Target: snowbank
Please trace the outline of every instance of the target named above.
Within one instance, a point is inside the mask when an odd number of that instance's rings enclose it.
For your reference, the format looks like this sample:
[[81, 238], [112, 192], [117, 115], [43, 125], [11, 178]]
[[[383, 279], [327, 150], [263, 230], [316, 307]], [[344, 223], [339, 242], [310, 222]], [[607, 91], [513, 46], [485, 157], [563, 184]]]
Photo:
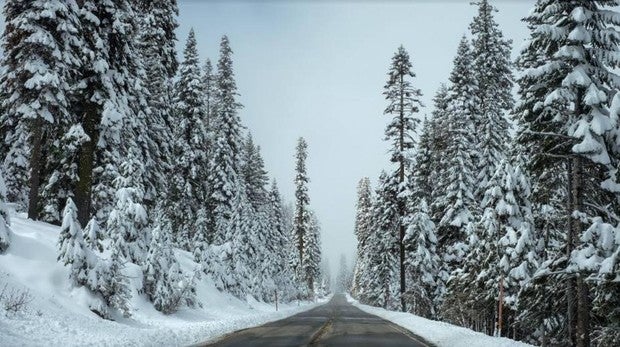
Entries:
[[472, 330], [460, 327], [443, 322], [435, 321], [423, 318], [409, 313], [390, 311], [384, 309], [361, 304], [347, 294], [348, 301], [355, 306], [368, 313], [375, 315], [392, 322], [410, 331], [414, 334], [439, 347], [532, 347], [531, 345], [505, 338], [492, 337]]
[[[198, 283], [197, 292], [202, 308], [191, 309], [185, 308], [172, 315], [164, 315], [154, 309], [145, 297], [134, 291], [131, 303], [132, 318], [128, 319], [120, 318], [116, 321], [102, 320], [88, 309], [88, 302], [92, 299], [87, 291], [81, 288], [72, 288], [68, 279], [69, 270], [56, 262], [59, 227], [31, 221], [15, 215], [12, 219], [12, 241], [8, 252], [0, 257], [0, 292], [5, 286], [10, 290], [29, 292], [30, 300], [23, 311], [16, 313], [7, 312], [0, 306], [0, 345], [7, 346], [91, 346], [176, 346], [196, 344], [236, 330], [258, 325], [290, 316], [318, 305], [306, 302], [280, 305], [278, 313], [272, 304], [261, 303], [250, 298], [244, 302], [228, 294], [219, 292], [206, 276]], [[180, 251], [177, 255], [184, 266], [193, 266], [190, 254]]]

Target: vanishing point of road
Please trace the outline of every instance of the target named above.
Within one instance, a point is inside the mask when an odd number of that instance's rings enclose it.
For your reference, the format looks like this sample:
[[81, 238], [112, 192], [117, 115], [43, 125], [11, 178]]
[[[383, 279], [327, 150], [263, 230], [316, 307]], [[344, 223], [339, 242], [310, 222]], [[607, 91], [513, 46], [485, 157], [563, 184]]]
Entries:
[[313, 309], [282, 320], [266, 324], [258, 327], [241, 330], [227, 335], [205, 346], [228, 347], [271, 347], [284, 346], [288, 347], [307, 346], [352, 346], [356, 347], [385, 346], [396, 347], [400, 346], [427, 347], [432, 347], [432, 345], [415, 336], [406, 330], [390, 322], [373, 315], [364, 312], [348, 303], [343, 294], [336, 294], [328, 303]]

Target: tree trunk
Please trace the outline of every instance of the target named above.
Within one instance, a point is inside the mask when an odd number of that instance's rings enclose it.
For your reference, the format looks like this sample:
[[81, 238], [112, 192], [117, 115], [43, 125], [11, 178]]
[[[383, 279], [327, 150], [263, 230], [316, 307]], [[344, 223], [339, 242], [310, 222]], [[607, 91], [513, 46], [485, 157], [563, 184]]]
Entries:
[[94, 104], [86, 104], [84, 111], [84, 116], [82, 124], [83, 130], [89, 138], [89, 141], [83, 143], [80, 148], [78, 158], [78, 181], [76, 182], [75, 199], [76, 206], [78, 210], [78, 219], [82, 226], [86, 225], [90, 219], [92, 202], [93, 171], [94, 167], [96, 148], [99, 137], [98, 125], [99, 121], [98, 107]]
[[[569, 259], [573, 249], [574, 249], [575, 227], [572, 216], [575, 206], [574, 202], [576, 197], [576, 190], [577, 182], [575, 181], [574, 166], [577, 162], [573, 159], [568, 162], [568, 174], [569, 178], [568, 182], [569, 186], [568, 193], [567, 216], [568, 226], [568, 230], [566, 242], [566, 257]], [[576, 305], [577, 305], [575, 289], [576, 285], [574, 277], [570, 274], [566, 280], [567, 315], [567, 321], [568, 337], [570, 345], [575, 346], [576, 344], [576, 330], [577, 324]]]
[[[404, 243], [405, 233], [404, 221], [405, 209], [405, 205], [401, 198], [398, 199], [399, 219], [399, 237], [400, 259], [400, 294], [401, 308], [402, 312], [407, 312], [405, 297], [406, 286], [405, 269], [405, 247]], [[400, 126], [399, 151], [400, 149], [399, 158], [399, 180], [400, 185], [401, 187], [405, 180], [405, 169], [404, 146], [405, 131], [404, 118], [404, 91], [402, 88], [404, 81], [404, 77], [401, 73], [400, 80], [401, 85], [400, 102]]]
[[[576, 342], [576, 346], [581, 347], [589, 347], [590, 343], [589, 334], [590, 309], [588, 287], [581, 275], [578, 275], [574, 281], [576, 285], [575, 302], [576, 310], [576, 329], [575, 334]], [[574, 211], [583, 211], [583, 168], [584, 165], [582, 157], [575, 157], [573, 160], [573, 195]], [[573, 239], [573, 250], [580, 234], [584, 231], [584, 227], [579, 219], [573, 218], [571, 231]]]
[[39, 218], [39, 193], [41, 176], [42, 160], [43, 124], [43, 120], [38, 117], [32, 122], [31, 156], [30, 159], [30, 177], [29, 181], [30, 189], [29, 195], [28, 216], [29, 219], [36, 220]]

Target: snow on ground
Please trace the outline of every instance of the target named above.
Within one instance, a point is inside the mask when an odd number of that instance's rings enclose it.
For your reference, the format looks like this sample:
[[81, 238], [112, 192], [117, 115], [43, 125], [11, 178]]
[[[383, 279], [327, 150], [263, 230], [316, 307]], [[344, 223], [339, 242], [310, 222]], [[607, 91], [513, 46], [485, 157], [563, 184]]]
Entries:
[[446, 323], [427, 319], [408, 313], [391, 311], [380, 308], [364, 305], [347, 295], [348, 301], [355, 306], [368, 313], [375, 315], [392, 322], [410, 331], [414, 334], [439, 347], [532, 347], [531, 345], [505, 338], [492, 337], [466, 328], [460, 327]]
[[[219, 292], [205, 276], [197, 285], [198, 300], [202, 303], [202, 308], [190, 309], [185, 307], [173, 315], [164, 315], [154, 309], [145, 297], [134, 291], [132, 302], [132, 317], [110, 321], [99, 318], [87, 308], [91, 295], [82, 288], [72, 288], [68, 279], [69, 271], [56, 261], [59, 228], [48, 224], [30, 221], [15, 215], [12, 219], [12, 243], [7, 253], [0, 256], [0, 294], [6, 285], [5, 293], [15, 290], [29, 293], [30, 301], [22, 312], [10, 313], [0, 306], [0, 346], [179, 346], [200, 343], [237, 330], [262, 324], [287, 317], [296, 313], [307, 310], [319, 304], [306, 302], [281, 305], [277, 313], [274, 305], [258, 302], [249, 297], [246, 302], [227, 294]], [[177, 255], [183, 265], [193, 264], [188, 253], [180, 251]]]

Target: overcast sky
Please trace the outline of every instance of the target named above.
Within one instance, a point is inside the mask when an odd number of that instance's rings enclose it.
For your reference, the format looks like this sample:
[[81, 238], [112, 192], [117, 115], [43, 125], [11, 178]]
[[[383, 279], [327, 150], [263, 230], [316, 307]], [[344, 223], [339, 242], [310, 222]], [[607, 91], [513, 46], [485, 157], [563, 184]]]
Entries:
[[[308, 168], [311, 181], [309, 191], [312, 205], [321, 221], [323, 249], [333, 268], [337, 265], [340, 254], [345, 253], [350, 263], [355, 252], [356, 242], [353, 232], [357, 181], [367, 175], [374, 184], [381, 170], [388, 167], [387, 144], [382, 140], [387, 117], [382, 114], [386, 105], [382, 93], [391, 57], [401, 43], [409, 51], [417, 77], [415, 84], [422, 89], [427, 107], [422, 113], [430, 113], [434, 94], [441, 83], [447, 81], [459, 40], [468, 32], [468, 26], [477, 9], [466, 0], [440, 1], [268, 1], [220, 1], [180, 0], [179, 51], [183, 47], [190, 27], [195, 28], [202, 57], [217, 60], [219, 39], [224, 33], [229, 36], [234, 53], [235, 72], [244, 108], [240, 114], [262, 150], [270, 175], [277, 179], [285, 199], [293, 200], [294, 148], [298, 136], [304, 136], [309, 144]], [[497, 1], [492, 1], [499, 10], [496, 17], [506, 36], [514, 40], [515, 54], [528, 34], [520, 19], [528, 14], [535, 0]]]

